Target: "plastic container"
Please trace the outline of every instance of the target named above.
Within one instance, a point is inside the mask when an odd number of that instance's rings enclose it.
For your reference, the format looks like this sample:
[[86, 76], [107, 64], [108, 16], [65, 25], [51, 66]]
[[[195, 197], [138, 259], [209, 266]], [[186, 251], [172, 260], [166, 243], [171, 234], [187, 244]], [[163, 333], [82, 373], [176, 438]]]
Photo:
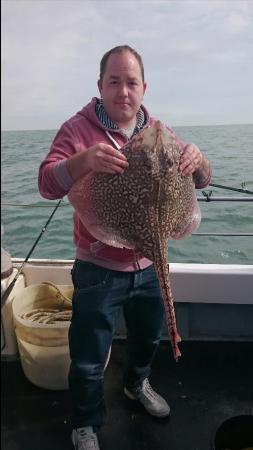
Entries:
[[70, 321], [64, 321], [52, 324], [48, 323], [38, 323], [21, 317], [23, 314], [31, 312], [35, 309], [61, 309], [70, 313], [71, 309], [72, 286], [63, 286], [59, 287], [55, 286], [50, 283], [43, 283], [29, 286], [23, 289], [14, 297], [12, 305], [14, 324], [22, 368], [27, 378], [34, 384], [40, 387], [53, 390], [60, 390], [68, 388], [68, 373], [70, 363], [68, 341], [68, 332]]
[[[27, 378], [34, 384], [40, 387], [52, 390], [63, 390], [68, 389], [68, 376], [70, 361], [68, 339], [68, 333], [70, 321], [63, 321], [56, 324], [34, 322], [30, 320], [20, 317], [37, 309], [61, 309], [70, 315], [72, 308], [71, 301], [73, 290], [73, 286], [57, 286], [50, 283], [43, 283], [31, 285], [23, 289], [14, 297], [12, 305], [14, 323], [21, 363], [24, 372]], [[104, 369], [107, 367], [110, 357], [111, 350], [110, 349]]]

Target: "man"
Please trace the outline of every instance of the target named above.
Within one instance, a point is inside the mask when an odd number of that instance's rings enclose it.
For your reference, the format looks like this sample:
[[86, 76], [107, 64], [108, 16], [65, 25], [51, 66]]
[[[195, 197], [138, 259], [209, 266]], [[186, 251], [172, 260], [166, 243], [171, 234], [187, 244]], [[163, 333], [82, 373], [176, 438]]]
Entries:
[[[73, 399], [72, 431], [72, 441], [76, 450], [100, 449], [96, 432], [105, 420], [105, 408], [103, 388], [104, 368], [111, 345], [115, 327], [115, 321], [119, 308], [123, 308], [127, 329], [127, 363], [124, 374], [124, 392], [130, 399], [137, 400], [142, 404], [148, 413], [157, 417], [167, 417], [170, 413], [170, 408], [166, 401], [151, 388], [148, 379], [151, 369], [151, 363], [157, 349], [162, 331], [164, 310], [157, 278], [151, 261], [128, 249], [113, 248], [98, 241], [86, 230], [75, 211], [74, 216], [74, 240], [76, 247], [76, 258], [72, 272], [72, 276], [74, 287], [72, 320], [69, 333], [69, 339], [71, 363], [69, 378], [69, 384]], [[135, 134], [145, 127], [151, 125], [154, 121], [142, 103], [146, 87], [143, 64], [140, 55], [129, 46], [120, 46], [112, 49], [103, 56], [100, 65], [100, 77], [97, 85], [102, 99], [95, 98], [77, 114], [62, 125], [53, 142], [49, 153], [41, 165], [39, 173], [39, 188], [43, 197], [53, 199], [60, 198], [67, 194], [74, 183], [90, 171], [118, 174], [123, 172], [128, 166], [127, 160], [117, 149]], [[181, 158], [180, 169], [184, 176], [193, 175], [196, 187], [203, 188], [210, 182], [211, 172], [210, 165], [196, 145], [192, 144], [186, 145], [177, 137], [178, 144], [185, 148]]]

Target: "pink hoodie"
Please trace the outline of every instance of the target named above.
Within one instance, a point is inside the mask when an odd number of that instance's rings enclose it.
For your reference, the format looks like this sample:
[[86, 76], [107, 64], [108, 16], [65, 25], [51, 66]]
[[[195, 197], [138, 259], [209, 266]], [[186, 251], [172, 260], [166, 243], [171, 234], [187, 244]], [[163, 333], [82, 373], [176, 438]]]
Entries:
[[[92, 146], [99, 142], [112, 145], [112, 142], [104, 131], [109, 131], [111, 135], [121, 147], [126, 143], [127, 139], [121, 132], [107, 128], [103, 125], [97, 117], [95, 111], [95, 107], [97, 99], [93, 98], [91, 102], [75, 115], [65, 122], [58, 131], [54, 139], [49, 152], [44, 160], [40, 165], [38, 182], [40, 194], [47, 199], [56, 199], [61, 198], [67, 195], [74, 182], [66, 166], [66, 160], [71, 156]], [[152, 264], [151, 261], [139, 254], [136, 254], [133, 250], [116, 248], [108, 246], [96, 240], [85, 228], [75, 210], [74, 215], [74, 242], [76, 246], [76, 258], [83, 260], [88, 261], [113, 270], [126, 271], [132, 271], [142, 269]], [[142, 106], [147, 118], [147, 127], [153, 124], [155, 119], [149, 116], [148, 111]], [[181, 140], [177, 138], [179, 144], [183, 146], [185, 145]], [[205, 186], [195, 186], [201, 188]], [[173, 134], [173, 130], [169, 129]]]

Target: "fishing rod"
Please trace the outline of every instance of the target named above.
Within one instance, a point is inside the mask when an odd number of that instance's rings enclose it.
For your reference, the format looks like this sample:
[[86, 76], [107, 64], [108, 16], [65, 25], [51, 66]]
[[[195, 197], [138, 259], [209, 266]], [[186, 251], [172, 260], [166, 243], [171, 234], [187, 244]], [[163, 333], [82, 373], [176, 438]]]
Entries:
[[62, 199], [60, 199], [54, 209], [46, 223], [42, 229], [40, 233], [29, 252], [18, 271], [16, 275], [5, 291], [1, 297], [1, 308], [3, 307], [12, 290], [13, 289], [18, 278], [23, 268], [26, 263], [37, 245], [43, 234], [46, 230], [55, 213], [60, 205]]
[[247, 189], [243, 186], [245, 186], [244, 182], [242, 185], [242, 188], [236, 188], [228, 186], [226, 186], [218, 184], [210, 183], [209, 186], [221, 188], [230, 190], [242, 193], [250, 194], [253, 195], [253, 191], [251, 191]]

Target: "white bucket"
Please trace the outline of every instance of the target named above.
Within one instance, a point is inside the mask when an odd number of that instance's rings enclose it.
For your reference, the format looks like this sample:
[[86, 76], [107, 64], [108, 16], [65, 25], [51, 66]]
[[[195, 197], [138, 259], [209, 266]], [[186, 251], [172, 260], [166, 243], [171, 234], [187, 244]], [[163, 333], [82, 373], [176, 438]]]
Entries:
[[73, 286], [62, 286], [58, 287], [49, 283], [31, 285], [23, 289], [14, 297], [12, 305], [15, 330], [22, 367], [27, 378], [34, 384], [43, 388], [55, 390], [68, 389], [68, 374], [70, 362], [68, 342], [68, 331], [71, 320], [67, 320], [55, 323], [40, 323], [22, 318], [25, 313], [29, 313], [36, 309], [61, 309], [67, 312], [71, 316], [71, 299], [73, 290]]
[[[13, 300], [12, 306], [14, 323], [21, 363], [24, 372], [27, 378], [34, 384], [40, 387], [52, 390], [63, 390], [68, 389], [68, 375], [70, 363], [68, 340], [68, 333], [70, 322], [66, 320], [55, 323], [40, 323], [22, 318], [23, 315], [31, 312], [37, 309], [57, 309], [62, 308], [64, 312], [71, 315], [72, 307], [71, 300], [73, 292], [73, 286], [55, 286], [54, 284], [45, 282], [46, 283], [30, 285], [19, 291]], [[111, 350], [110, 348], [105, 366], [107, 367], [110, 357]]]

